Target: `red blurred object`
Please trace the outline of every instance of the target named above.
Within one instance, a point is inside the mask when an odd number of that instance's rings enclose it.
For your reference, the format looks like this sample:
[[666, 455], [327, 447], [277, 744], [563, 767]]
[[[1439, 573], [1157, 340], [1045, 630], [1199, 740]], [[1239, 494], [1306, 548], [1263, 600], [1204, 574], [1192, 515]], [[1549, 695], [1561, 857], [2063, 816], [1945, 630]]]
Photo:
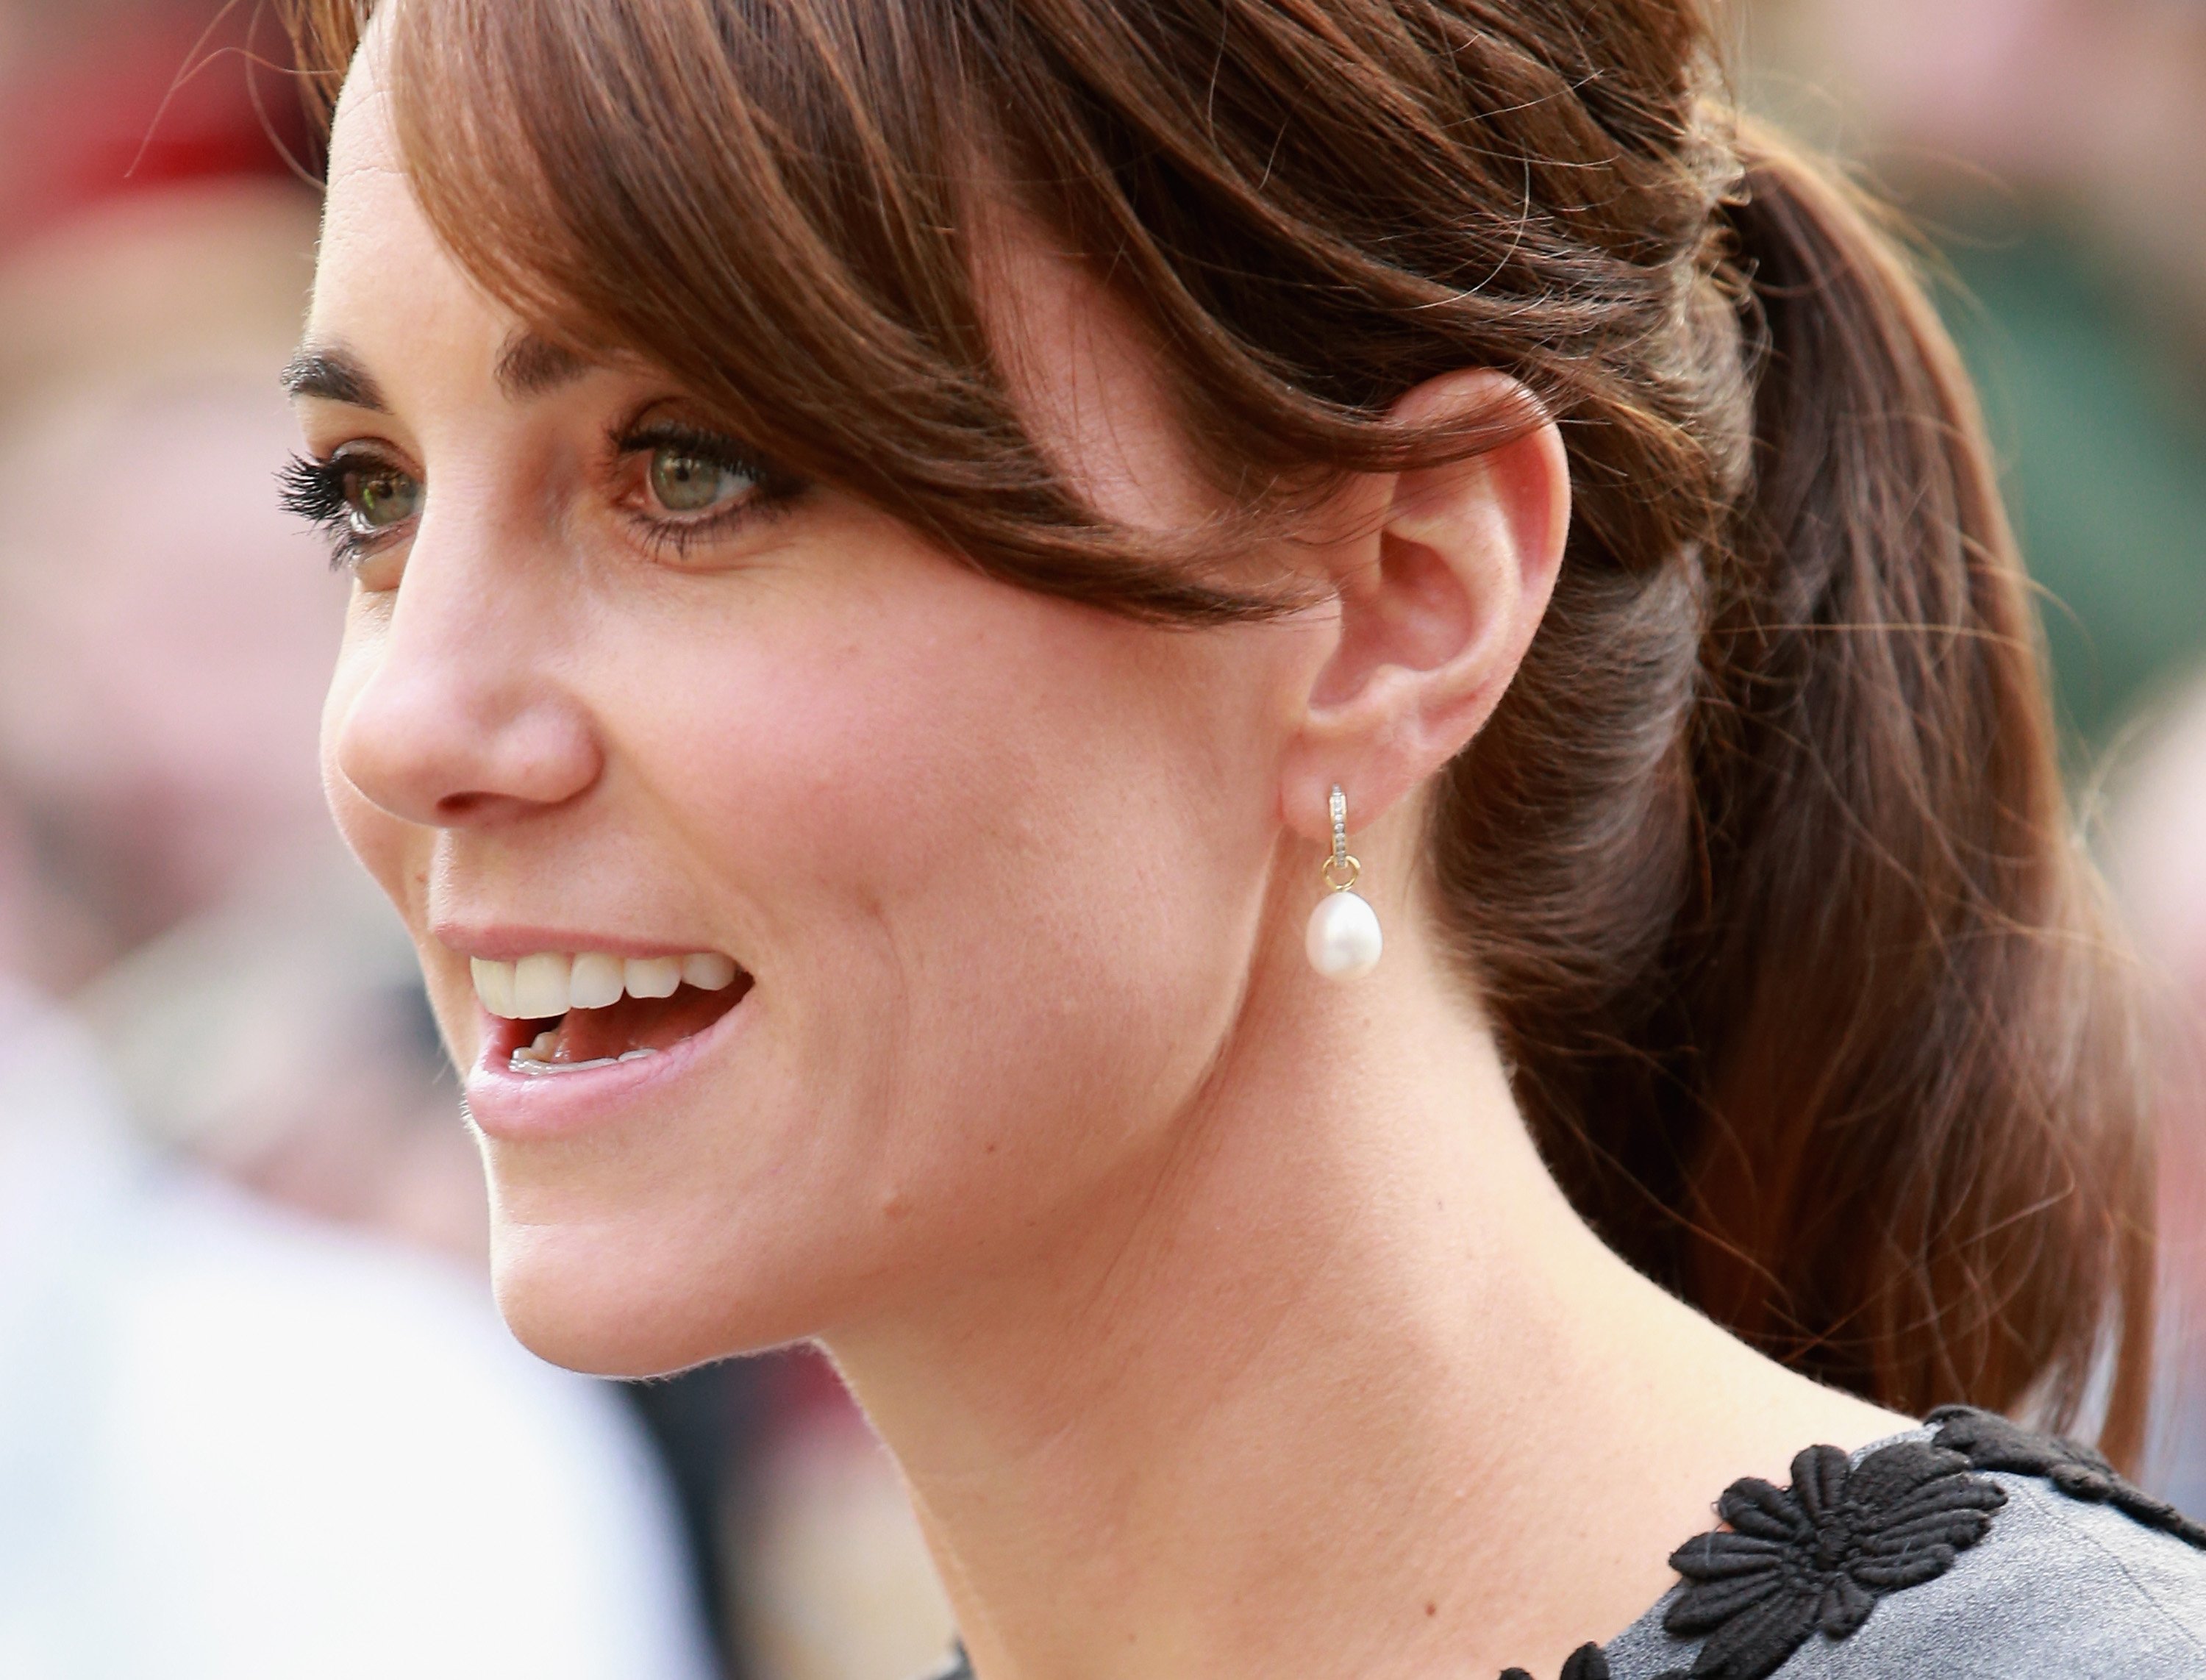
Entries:
[[0, 80], [0, 252], [106, 199], [209, 177], [287, 175], [307, 158], [310, 142], [282, 30], [254, 0], [140, 8], [127, 19], [36, 46]]

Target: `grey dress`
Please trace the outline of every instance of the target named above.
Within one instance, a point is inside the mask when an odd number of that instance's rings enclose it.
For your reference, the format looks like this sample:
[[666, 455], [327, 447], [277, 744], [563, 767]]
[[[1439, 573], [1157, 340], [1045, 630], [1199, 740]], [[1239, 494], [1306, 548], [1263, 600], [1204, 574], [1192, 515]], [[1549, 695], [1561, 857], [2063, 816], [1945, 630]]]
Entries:
[[[1810, 1448], [1796, 1457], [1788, 1489], [1749, 1477], [1733, 1484], [1717, 1505], [1727, 1528], [1690, 1540], [1671, 1557], [1681, 1582], [1607, 1646], [1586, 1645], [1567, 1662], [1559, 1680], [2206, 1680], [2206, 1529], [2120, 1478], [2096, 1453], [1967, 1408], [1944, 1408], [1918, 1429], [1848, 1454], [1830, 1447]], [[973, 1680], [961, 1653], [935, 1680]], [[1501, 1680], [1533, 1680], [1523, 1669], [1510, 1669]]]
[[1944, 1408], [1919, 1429], [1847, 1455], [1824, 1446], [1798, 1455], [1787, 1490], [1750, 1478], [1733, 1484], [1718, 1504], [1729, 1528], [1692, 1540], [1672, 1555], [1681, 1582], [1605, 1647], [1586, 1647], [1569, 1661], [1562, 1680], [2202, 1680], [2206, 1675], [2206, 1529], [2120, 1478], [2096, 1453], [1967, 1408]]

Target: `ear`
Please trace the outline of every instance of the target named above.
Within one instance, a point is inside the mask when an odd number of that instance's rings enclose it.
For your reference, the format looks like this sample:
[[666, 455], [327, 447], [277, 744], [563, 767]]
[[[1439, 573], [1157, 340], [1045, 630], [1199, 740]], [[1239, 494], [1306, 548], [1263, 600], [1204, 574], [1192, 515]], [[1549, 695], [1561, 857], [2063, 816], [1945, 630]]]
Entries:
[[1362, 516], [1359, 534], [1326, 554], [1339, 604], [1338, 641], [1314, 681], [1282, 767], [1282, 815], [1293, 831], [1321, 843], [1330, 840], [1327, 801], [1333, 785], [1344, 789], [1352, 825], [1362, 829], [1434, 776], [1484, 725], [1519, 666], [1545, 612], [1560, 561], [1571, 512], [1568, 461], [1558, 429], [1520, 384], [1493, 371], [1469, 371], [1441, 375], [1404, 395], [1392, 412], [1405, 426], [1478, 419], [1517, 408], [1537, 420], [1503, 446], [1449, 465], [1361, 480], [1344, 494]]

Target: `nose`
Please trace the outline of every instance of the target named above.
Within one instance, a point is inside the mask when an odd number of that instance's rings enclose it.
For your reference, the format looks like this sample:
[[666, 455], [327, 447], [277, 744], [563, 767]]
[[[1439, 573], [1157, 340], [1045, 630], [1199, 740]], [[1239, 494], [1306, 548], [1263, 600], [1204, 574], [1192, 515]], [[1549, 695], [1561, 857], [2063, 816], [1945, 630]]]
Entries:
[[361, 662], [341, 676], [331, 758], [333, 770], [373, 806], [407, 822], [438, 828], [479, 827], [565, 804], [594, 786], [603, 769], [601, 745], [588, 713], [561, 682], [561, 647], [570, 629], [559, 621], [560, 591], [488, 533], [435, 525], [432, 511], [419, 527], [399, 585], [384, 601], [358, 604], [345, 663]]

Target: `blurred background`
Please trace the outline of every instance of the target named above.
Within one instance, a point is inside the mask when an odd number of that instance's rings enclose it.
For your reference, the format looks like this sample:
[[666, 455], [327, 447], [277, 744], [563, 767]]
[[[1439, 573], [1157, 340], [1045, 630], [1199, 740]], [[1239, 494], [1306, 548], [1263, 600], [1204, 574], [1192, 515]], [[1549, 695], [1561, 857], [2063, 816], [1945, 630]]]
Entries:
[[2024, 551], [2038, 585], [2072, 784], [2151, 983], [2161, 1133], [2163, 1286], [2155, 1423], [2146, 1478], [2189, 1510], [2206, 1510], [2206, 4], [2198, 0], [1751, 0], [1735, 11], [1743, 100], [1836, 153], [1900, 208], [1925, 245], [1944, 314], [1979, 383]]
[[297, 442], [276, 377], [296, 342], [310, 279], [318, 199], [286, 163], [309, 148], [275, 27], [220, 0], [0, 0], [0, 1672], [13, 1680], [470, 1676], [471, 1680], [896, 1680], [939, 1663], [951, 1629], [893, 1470], [824, 1363], [790, 1353], [641, 1385], [594, 1382], [548, 1368], [515, 1345], [490, 1306], [481, 1177], [403, 937], [330, 829], [315, 766], [316, 724], [346, 593], [315, 542], [276, 510], [274, 473]]
[[[791, 1352], [641, 1385], [596, 1383], [547, 1369], [512, 1346], [487, 1302], [480, 1178], [402, 939], [329, 833], [316, 778], [313, 726], [343, 590], [274, 508], [273, 474], [294, 441], [274, 378], [295, 338], [310, 273], [316, 199], [286, 163], [310, 151], [273, 25], [221, 0], [0, 0], [0, 1671], [14, 1677], [426, 1675], [894, 1680], [936, 1659], [950, 1629], [891, 1467], [823, 1363]], [[1980, 379], [2043, 606], [2072, 779], [2161, 998], [2167, 1300], [2150, 1481], [2206, 1511], [2206, 6], [2198, 0], [1755, 0], [1733, 12], [1742, 96], [1843, 156], [1919, 229], [1950, 321]]]

